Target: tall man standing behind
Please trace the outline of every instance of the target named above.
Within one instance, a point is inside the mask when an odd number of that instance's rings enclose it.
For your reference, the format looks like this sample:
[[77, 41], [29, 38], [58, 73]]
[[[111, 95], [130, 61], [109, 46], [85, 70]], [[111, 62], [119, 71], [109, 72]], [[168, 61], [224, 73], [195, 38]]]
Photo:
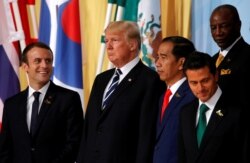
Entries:
[[[179, 126], [179, 114], [182, 106], [188, 103], [195, 98], [189, 87], [185, 76], [183, 72], [183, 65], [185, 61], [189, 54], [195, 50], [193, 43], [187, 39], [182, 37], [176, 36], [171, 36], [163, 39], [159, 47], [156, 62], [157, 71], [159, 75], [161, 80], [165, 82], [167, 89], [160, 99], [159, 106], [159, 112], [157, 120], [157, 124], [156, 141], [154, 152], [154, 158], [153, 163], [177, 163], [177, 138]], [[165, 103], [168, 103], [167, 107]]]
[[[105, 39], [108, 57], [110, 61], [114, 64], [115, 68], [106, 71], [98, 75], [95, 80], [92, 89], [86, 112], [85, 123], [81, 146], [77, 163], [148, 163], [152, 162], [153, 147], [157, 109], [156, 108], [158, 100], [160, 80], [156, 72], [145, 66], [140, 60], [138, 56], [140, 50], [141, 40], [139, 28], [135, 22], [123, 21], [117, 21], [109, 24], [105, 31]], [[114, 88], [118, 82], [118, 87]]]
[[246, 43], [241, 35], [241, 21], [237, 10], [234, 6], [226, 4], [219, 6], [213, 10], [210, 19], [210, 27], [212, 36], [214, 40], [220, 48], [220, 51], [213, 56], [214, 63], [216, 64], [219, 74], [218, 83], [222, 90], [226, 94], [231, 95], [231, 100], [244, 106], [248, 106], [249, 104], [248, 95], [250, 91], [250, 81], [248, 75], [250, 71], [250, 46]]
[[22, 57], [22, 66], [28, 75], [29, 83], [29, 88], [6, 100], [4, 107], [2, 129], [0, 135], [0, 163], [74, 163], [77, 155], [82, 131], [83, 117], [82, 105], [78, 93], [55, 85], [50, 79], [52, 71], [53, 55], [51, 49], [43, 43], [37, 42], [29, 45], [24, 49]]

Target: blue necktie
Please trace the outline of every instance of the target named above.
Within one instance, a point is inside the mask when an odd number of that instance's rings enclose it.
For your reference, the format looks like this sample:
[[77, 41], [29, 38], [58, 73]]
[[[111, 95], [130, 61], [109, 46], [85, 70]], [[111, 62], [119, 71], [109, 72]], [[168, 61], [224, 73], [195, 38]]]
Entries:
[[34, 101], [32, 105], [32, 113], [31, 120], [30, 131], [32, 138], [34, 135], [34, 134], [37, 122], [38, 116], [39, 102], [39, 98], [40, 92], [35, 92], [33, 93], [34, 99]]
[[102, 108], [103, 109], [105, 109], [106, 105], [107, 105], [112, 93], [113, 93], [117, 86], [118, 86], [119, 80], [119, 75], [123, 74], [122, 73], [120, 69], [116, 69], [116, 71], [111, 84], [108, 89], [104, 97]]
[[205, 104], [201, 104], [200, 109], [199, 118], [197, 128], [197, 139], [198, 145], [199, 147], [202, 140], [206, 127], [207, 123], [206, 120], [206, 116], [205, 114], [208, 109], [209, 109]]

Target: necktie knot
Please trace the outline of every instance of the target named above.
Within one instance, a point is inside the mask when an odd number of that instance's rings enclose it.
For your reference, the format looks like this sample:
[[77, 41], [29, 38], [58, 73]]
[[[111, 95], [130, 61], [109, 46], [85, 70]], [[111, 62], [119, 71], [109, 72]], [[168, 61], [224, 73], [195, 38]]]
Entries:
[[224, 57], [220, 52], [219, 55], [216, 61], [216, 67], [218, 67], [222, 61], [223, 61]]
[[118, 75], [118, 76], [122, 74], [122, 71], [120, 69], [116, 69], [116, 75]]
[[206, 104], [201, 104], [200, 109], [200, 115], [204, 115], [209, 108], [208, 108]]
[[168, 88], [165, 95], [166, 97], [164, 98], [168, 98], [169, 100], [169, 98], [172, 94], [171, 90], [169, 89]]
[[40, 92], [37, 92], [37, 91], [33, 93], [33, 95], [35, 99], [35, 100], [39, 100]]

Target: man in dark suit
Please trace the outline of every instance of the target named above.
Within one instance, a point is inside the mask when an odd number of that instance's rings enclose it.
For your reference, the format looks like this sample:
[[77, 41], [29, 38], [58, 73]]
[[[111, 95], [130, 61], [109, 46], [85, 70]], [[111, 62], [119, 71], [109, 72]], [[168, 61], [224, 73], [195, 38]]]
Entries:
[[248, 95], [250, 90], [249, 79], [248, 75], [250, 71], [250, 47], [248, 43], [246, 43], [241, 35], [241, 21], [237, 10], [234, 6], [226, 4], [216, 7], [213, 11], [210, 18], [210, 23], [211, 33], [214, 40], [220, 48], [219, 52], [214, 55], [213, 58], [214, 62], [217, 66], [219, 74], [218, 83], [220, 87], [225, 94], [232, 94], [238, 96], [231, 96], [231, 100], [241, 104], [243, 106], [248, 106], [249, 104]]
[[216, 68], [212, 59], [208, 54], [197, 52], [193, 52], [188, 58], [184, 64], [184, 70], [190, 87], [192, 91], [197, 98], [193, 101], [182, 108], [180, 120], [179, 158], [179, 162], [182, 163], [222, 163], [220, 162], [231, 163], [242, 162], [243, 140], [244, 135], [243, 124], [243, 115], [242, 113], [243, 109], [239, 108], [235, 105], [232, 105], [226, 98], [217, 84], [218, 77], [216, 72]]
[[[179, 36], [173, 36], [171, 37], [167, 37], [163, 39], [159, 47], [155, 65], [156, 65], [158, 74], [159, 74], [161, 80], [164, 81], [167, 87], [166, 92], [161, 96], [158, 107], [159, 111], [157, 121], [157, 126], [156, 139], [154, 151], [153, 163], [177, 163], [177, 138], [179, 126], [179, 116], [181, 107], [191, 101], [195, 98], [189, 87], [185, 76], [183, 72], [183, 65], [185, 61], [189, 54], [195, 50], [193, 43], [187, 39]], [[170, 97], [168, 97], [168, 92], [171, 91]], [[169, 105], [164, 105], [165, 100]]]
[[[156, 72], [150, 69], [141, 62], [138, 55], [140, 50], [141, 40], [139, 28], [135, 22], [125, 21], [116, 21], [109, 24], [105, 31], [105, 39], [108, 58], [114, 64], [115, 68], [106, 71], [98, 75], [95, 80], [92, 89], [86, 112], [84, 129], [77, 163], [148, 163], [152, 162], [152, 157], [154, 140], [155, 126], [157, 111], [157, 104], [160, 93], [158, 87], [161, 85], [159, 77]], [[118, 81], [114, 82], [118, 75]], [[117, 87], [113, 89], [117, 83], [119, 83]]]
[[74, 163], [75, 161], [79, 146], [82, 131], [83, 117], [83, 112], [79, 94], [75, 92], [55, 85], [50, 79], [52, 71], [53, 55], [51, 49], [43, 43], [37, 42], [29, 45], [24, 49], [22, 57], [22, 66], [28, 75], [29, 85], [27, 89], [8, 99], [6, 101], [4, 105], [2, 129], [0, 136], [0, 163]]

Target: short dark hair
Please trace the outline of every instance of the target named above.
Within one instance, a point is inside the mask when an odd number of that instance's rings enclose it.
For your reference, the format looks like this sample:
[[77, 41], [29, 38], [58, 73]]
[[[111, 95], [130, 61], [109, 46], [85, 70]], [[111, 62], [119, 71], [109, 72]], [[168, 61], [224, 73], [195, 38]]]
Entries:
[[49, 50], [51, 53], [53, 57], [53, 53], [50, 47], [44, 43], [42, 42], [33, 42], [26, 46], [22, 53], [21, 60], [22, 62], [27, 63], [28, 63], [27, 58], [27, 54], [29, 51], [35, 47], [43, 48]]
[[183, 68], [184, 73], [186, 76], [186, 71], [189, 70], [196, 70], [207, 66], [212, 74], [215, 75], [216, 75], [216, 68], [215, 63], [214, 63], [212, 58], [209, 54], [201, 52], [195, 51], [188, 56], [188, 57], [184, 63]]
[[215, 8], [212, 13], [216, 12], [222, 9], [228, 9], [232, 14], [233, 18], [233, 22], [241, 23], [241, 21], [239, 15], [239, 14], [236, 7], [232, 5], [228, 4], [223, 4], [225, 5], [221, 5]]
[[172, 54], [174, 55], [177, 60], [182, 57], [187, 58], [188, 55], [194, 51], [195, 51], [195, 48], [192, 42], [186, 38], [179, 36], [172, 36], [164, 38], [161, 42], [162, 43], [170, 42], [174, 44], [174, 46], [172, 50]]

